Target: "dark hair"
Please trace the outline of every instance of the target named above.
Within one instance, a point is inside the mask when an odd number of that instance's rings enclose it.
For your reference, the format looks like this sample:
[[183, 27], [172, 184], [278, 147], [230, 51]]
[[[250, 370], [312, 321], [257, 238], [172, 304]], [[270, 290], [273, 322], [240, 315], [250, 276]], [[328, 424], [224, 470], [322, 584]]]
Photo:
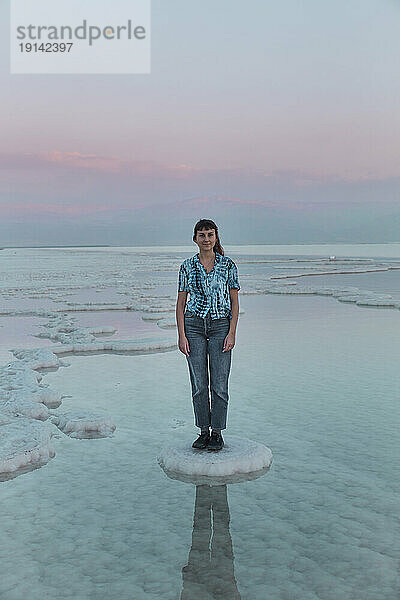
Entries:
[[196, 224], [194, 228], [193, 240], [194, 242], [198, 231], [205, 229], [214, 229], [216, 236], [216, 242], [213, 248], [214, 252], [218, 252], [219, 254], [224, 255], [224, 251], [221, 245], [218, 233], [218, 228], [214, 221], [207, 219], [200, 219]]

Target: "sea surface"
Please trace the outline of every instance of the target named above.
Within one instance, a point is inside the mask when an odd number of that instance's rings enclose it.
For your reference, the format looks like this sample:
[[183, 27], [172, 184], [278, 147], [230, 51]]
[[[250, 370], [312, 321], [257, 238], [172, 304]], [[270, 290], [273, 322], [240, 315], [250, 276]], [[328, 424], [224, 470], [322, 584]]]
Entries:
[[[271, 469], [255, 480], [217, 485], [195, 484], [168, 477], [156, 461], [163, 445], [196, 438], [186, 358], [176, 346], [175, 309], [178, 266], [197, 251], [197, 247], [0, 249], [0, 367], [19, 361], [10, 350], [50, 349], [65, 344], [73, 345], [58, 368], [40, 369], [44, 384], [62, 397], [62, 404], [50, 414], [90, 411], [114, 421], [114, 433], [94, 439], [74, 438], [57, 429], [53, 441], [56, 456], [39, 468], [0, 480], [0, 600], [162, 600], [267, 600], [394, 600], [399, 597], [400, 524], [399, 513], [400, 475], [400, 244], [352, 245], [328, 244], [315, 246], [231, 246], [224, 249], [237, 265], [241, 289], [239, 293], [240, 313], [230, 375], [228, 421], [223, 437], [240, 436], [266, 444], [274, 454]], [[102, 350], [98, 343], [117, 340], [113, 350]], [[140, 352], [131, 351], [132, 341], [143, 344]], [[95, 327], [110, 330], [93, 333]]]

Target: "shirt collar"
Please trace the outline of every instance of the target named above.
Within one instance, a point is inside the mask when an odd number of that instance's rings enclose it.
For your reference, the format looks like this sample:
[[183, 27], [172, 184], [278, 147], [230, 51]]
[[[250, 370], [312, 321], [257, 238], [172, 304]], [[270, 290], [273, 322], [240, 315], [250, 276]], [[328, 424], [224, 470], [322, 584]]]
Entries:
[[[223, 256], [217, 252], [215, 252], [215, 264], [216, 264], [221, 260], [221, 256]], [[195, 258], [195, 262], [201, 265], [202, 266], [198, 256], [198, 253], [196, 253], [194, 257]]]

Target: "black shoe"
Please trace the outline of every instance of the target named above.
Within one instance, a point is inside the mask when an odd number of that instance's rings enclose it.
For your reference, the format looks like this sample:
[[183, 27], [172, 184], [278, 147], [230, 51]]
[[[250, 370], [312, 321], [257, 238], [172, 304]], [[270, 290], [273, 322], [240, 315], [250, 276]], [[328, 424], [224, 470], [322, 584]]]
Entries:
[[197, 439], [193, 442], [192, 447], [198, 449], [204, 449], [206, 448], [208, 444], [210, 439], [210, 435], [208, 431], [207, 432], [201, 433]]
[[208, 445], [208, 450], [213, 450], [217, 451], [222, 449], [224, 445], [224, 442], [221, 433], [216, 432], [212, 431]]

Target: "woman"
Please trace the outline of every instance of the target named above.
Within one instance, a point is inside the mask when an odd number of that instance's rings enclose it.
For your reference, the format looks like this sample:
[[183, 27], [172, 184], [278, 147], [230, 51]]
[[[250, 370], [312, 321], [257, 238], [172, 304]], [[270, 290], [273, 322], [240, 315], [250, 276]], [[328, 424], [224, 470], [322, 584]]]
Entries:
[[[231, 363], [231, 351], [235, 344], [235, 338], [239, 309], [238, 296], [239, 284], [236, 264], [225, 255], [219, 239], [217, 225], [210, 219], [201, 219], [195, 224], [193, 240], [198, 246], [200, 252], [180, 264], [176, 313], [180, 351], [186, 355], [189, 369], [196, 426], [201, 429], [200, 436], [192, 443], [193, 448], [219, 451], [225, 445], [220, 431], [226, 428], [226, 420], [228, 401], [228, 381]], [[190, 296], [186, 311], [184, 313], [188, 291]], [[211, 391], [211, 407], [209, 401], [209, 379]], [[210, 425], [212, 429], [211, 436], [209, 431]]]

